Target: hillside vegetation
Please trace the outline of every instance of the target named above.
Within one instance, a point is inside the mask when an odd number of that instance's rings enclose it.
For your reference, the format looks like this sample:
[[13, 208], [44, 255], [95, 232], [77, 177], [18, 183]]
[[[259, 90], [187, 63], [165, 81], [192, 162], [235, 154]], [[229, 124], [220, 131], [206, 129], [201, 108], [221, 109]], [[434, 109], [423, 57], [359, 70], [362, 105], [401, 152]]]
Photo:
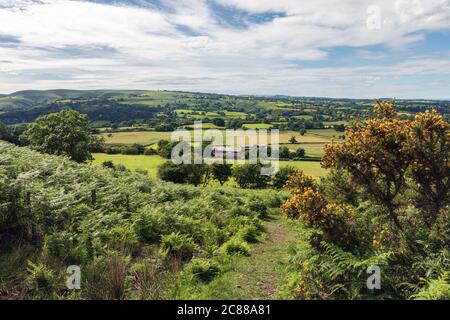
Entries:
[[[199, 188], [169, 184], [153, 180], [143, 175], [86, 164], [78, 164], [65, 158], [40, 154], [25, 148], [0, 142], [0, 271], [0, 298], [29, 298], [62, 299], [73, 298], [106, 299], [141, 298], [151, 299], [171, 297], [180, 278], [194, 282], [208, 282], [221, 273], [221, 266], [234, 255], [246, 255], [249, 251], [249, 243], [255, 241], [263, 229], [261, 220], [273, 208], [281, 206], [281, 195], [276, 192], [252, 191], [224, 188]], [[83, 276], [81, 291], [68, 291], [65, 285], [66, 269], [69, 265], [79, 265]]]

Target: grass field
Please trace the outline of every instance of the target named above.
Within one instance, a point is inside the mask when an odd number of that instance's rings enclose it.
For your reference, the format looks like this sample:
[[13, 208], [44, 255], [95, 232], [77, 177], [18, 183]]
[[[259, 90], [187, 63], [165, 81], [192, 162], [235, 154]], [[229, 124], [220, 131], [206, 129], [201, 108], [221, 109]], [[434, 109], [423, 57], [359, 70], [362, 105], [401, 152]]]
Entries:
[[[309, 131], [303, 136], [301, 136], [298, 132], [292, 131], [281, 131], [279, 137], [279, 143], [283, 144], [288, 143], [291, 138], [291, 137], [295, 136], [296, 141], [299, 143], [326, 143], [331, 142], [331, 138], [324, 136], [318, 136], [317, 133], [312, 133]], [[320, 130], [316, 130], [314, 131], [318, 131]]]
[[[202, 123], [202, 127], [205, 129], [223, 129], [223, 127], [220, 127], [212, 123]], [[194, 128], [194, 124], [185, 126], [187, 128]]]
[[327, 143], [303, 143], [299, 144], [283, 144], [279, 146], [287, 147], [292, 151], [294, 151], [300, 148], [304, 149], [307, 156], [318, 157], [322, 157], [324, 154], [324, 148]]
[[[172, 132], [145, 131], [147, 132], [119, 132], [110, 134], [102, 133], [105, 139], [106, 144], [118, 144], [129, 145], [135, 143], [146, 145], [150, 145], [164, 139], [170, 139]], [[292, 131], [281, 131], [279, 137], [279, 143], [285, 144], [288, 143], [292, 136], [296, 137], [297, 142], [302, 143], [310, 143], [323, 144], [331, 142], [334, 137], [336, 139], [341, 134], [333, 129], [318, 129], [314, 130], [308, 130], [306, 134], [302, 137], [298, 132]], [[256, 129], [256, 127], [263, 128], [267, 128], [271, 125], [263, 124], [249, 124], [245, 125], [250, 129]], [[214, 128], [213, 124], [208, 123], [203, 125], [205, 129]]]
[[260, 123], [248, 124], [249, 123], [245, 124], [244, 122], [243, 127], [245, 129], [269, 129], [273, 127], [273, 125], [269, 124]]
[[104, 133], [102, 135], [105, 139], [105, 144], [118, 144], [129, 145], [135, 143], [146, 145], [150, 145], [159, 141], [163, 139], [170, 139], [171, 135], [171, 132], [165, 132], [148, 131], [144, 132], [119, 132], [110, 134]]
[[133, 171], [137, 169], [147, 170], [151, 177], [157, 177], [157, 172], [158, 166], [163, 163], [167, 160], [157, 155], [148, 156], [140, 155], [122, 155], [120, 154], [116, 155], [112, 155], [97, 153], [99, 154], [93, 154], [94, 158], [93, 164], [100, 164], [106, 161], [111, 161], [115, 164], [119, 164], [123, 165], [128, 169]]
[[308, 130], [305, 136], [313, 137], [317, 137], [327, 139], [332, 139], [332, 138], [336, 139], [340, 138], [338, 137], [345, 134], [343, 132], [339, 132], [333, 129], [315, 129], [313, 130]]
[[[139, 155], [112, 155], [96, 153], [92, 155], [94, 156], [93, 164], [100, 164], [106, 161], [111, 161], [116, 164], [120, 164], [131, 170], [141, 169], [142, 170], [147, 170], [151, 177], [157, 177], [157, 170], [158, 166], [168, 160], [156, 155], [151, 156]], [[291, 166], [301, 169], [307, 174], [316, 177], [320, 177], [326, 175], [326, 170], [321, 167], [319, 162], [301, 161], [284, 161], [280, 163], [280, 167]]]
[[[299, 135], [299, 133], [292, 131], [281, 131], [279, 137], [279, 143], [284, 146], [287, 146], [289, 149], [294, 150], [300, 148], [304, 148], [307, 156], [319, 157], [323, 156], [323, 152], [324, 146], [333, 140], [340, 141], [337, 137], [341, 134], [333, 129], [318, 129], [316, 130], [308, 130], [304, 136]], [[149, 131], [147, 132], [122, 132], [112, 133], [112, 135], [105, 133], [102, 134], [105, 139], [106, 144], [129, 145], [136, 143], [142, 144], [148, 146], [154, 145], [160, 140], [164, 139], [169, 140], [171, 136], [171, 132], [161, 132]], [[218, 128], [213, 123], [206, 123], [202, 125], [204, 129], [210, 129], [215, 128], [220, 130], [225, 134], [225, 130]], [[293, 135], [295, 136], [298, 144], [290, 144], [289, 141]], [[248, 124], [245, 126], [253, 126], [255, 130], [257, 126], [269, 126], [271, 125], [252, 124]], [[261, 141], [259, 142], [265, 144], [266, 142]], [[248, 139], [246, 143], [250, 143]]]

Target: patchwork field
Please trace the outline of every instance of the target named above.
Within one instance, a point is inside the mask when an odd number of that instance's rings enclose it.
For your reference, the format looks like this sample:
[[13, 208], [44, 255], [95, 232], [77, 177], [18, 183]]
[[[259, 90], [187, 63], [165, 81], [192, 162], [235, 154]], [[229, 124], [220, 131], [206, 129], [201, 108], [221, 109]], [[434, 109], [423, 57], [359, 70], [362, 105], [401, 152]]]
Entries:
[[[100, 134], [105, 138], [106, 144], [116, 144], [129, 145], [135, 143], [146, 145], [150, 145], [164, 139], [170, 139], [171, 135], [171, 132], [146, 131], [144, 132], [127, 132], [105, 133]], [[302, 137], [298, 132], [292, 131], [281, 131], [279, 137], [279, 143], [284, 144], [290, 143], [290, 139], [295, 136], [297, 143], [311, 143], [324, 145], [331, 142], [333, 138], [337, 140], [341, 134], [333, 129], [317, 129], [315, 130], [308, 130], [306, 134]], [[248, 124], [244, 125], [249, 129], [267, 129], [271, 125], [261, 124]], [[208, 123], [203, 126], [204, 129], [218, 128], [225, 134], [226, 131], [221, 128], [216, 127], [214, 124]]]

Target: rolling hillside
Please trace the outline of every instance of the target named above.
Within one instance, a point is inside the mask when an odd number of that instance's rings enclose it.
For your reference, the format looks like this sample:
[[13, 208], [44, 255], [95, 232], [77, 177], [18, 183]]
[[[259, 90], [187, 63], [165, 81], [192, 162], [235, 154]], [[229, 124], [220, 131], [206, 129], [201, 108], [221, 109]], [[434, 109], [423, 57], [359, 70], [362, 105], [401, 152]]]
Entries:
[[[249, 242], [255, 241], [262, 232], [262, 220], [270, 209], [280, 205], [283, 194], [271, 191], [248, 191], [229, 188], [203, 188], [175, 185], [151, 179], [143, 175], [86, 164], [78, 164], [65, 158], [45, 155], [23, 148], [0, 142], [0, 271], [0, 298], [67, 299], [73, 298], [94, 299], [118, 299], [127, 298], [140, 299], [173, 298], [178, 279], [192, 283], [211, 280], [221, 272], [222, 264], [236, 255], [246, 255], [250, 249]], [[74, 264], [81, 266], [83, 273], [83, 288], [73, 296], [64, 288], [65, 267]]]

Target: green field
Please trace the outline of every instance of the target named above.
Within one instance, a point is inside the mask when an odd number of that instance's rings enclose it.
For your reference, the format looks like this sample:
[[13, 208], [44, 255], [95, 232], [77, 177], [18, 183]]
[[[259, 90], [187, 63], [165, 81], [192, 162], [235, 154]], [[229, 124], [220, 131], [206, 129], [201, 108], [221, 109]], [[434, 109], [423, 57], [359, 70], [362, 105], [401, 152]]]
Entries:
[[111, 155], [99, 153], [93, 155], [94, 158], [93, 163], [96, 164], [100, 164], [106, 161], [111, 161], [115, 164], [120, 164], [133, 171], [137, 169], [146, 170], [151, 177], [157, 177], [157, 172], [158, 166], [163, 163], [167, 160], [157, 155], [148, 156], [142, 155], [120, 155], [122, 154], [115, 155]]
[[150, 145], [164, 139], [170, 139], [171, 135], [171, 132], [164, 132], [148, 131], [143, 132], [128, 132], [104, 133], [100, 134], [105, 138], [105, 144], [115, 144], [130, 145], [136, 143], [146, 145]]
[[[156, 155], [151, 156], [141, 155], [112, 155], [97, 153], [92, 155], [94, 156], [93, 164], [100, 164], [106, 161], [111, 161], [116, 164], [120, 164], [131, 170], [139, 169], [148, 171], [149, 175], [156, 178], [158, 166], [168, 160]], [[326, 170], [321, 167], [319, 162], [303, 161], [285, 161], [280, 163], [280, 167], [291, 166], [301, 169], [307, 174], [316, 177], [320, 177], [326, 175]]]
[[307, 156], [312, 157], [322, 157], [324, 154], [324, 148], [327, 143], [301, 143], [299, 144], [282, 144], [279, 146], [287, 147], [291, 150], [289, 151], [294, 151], [300, 148], [304, 149]]
[[243, 127], [245, 129], [269, 129], [273, 127], [273, 125], [272, 124], [258, 123], [251, 124], [247, 123], [246, 125], [244, 122]]

